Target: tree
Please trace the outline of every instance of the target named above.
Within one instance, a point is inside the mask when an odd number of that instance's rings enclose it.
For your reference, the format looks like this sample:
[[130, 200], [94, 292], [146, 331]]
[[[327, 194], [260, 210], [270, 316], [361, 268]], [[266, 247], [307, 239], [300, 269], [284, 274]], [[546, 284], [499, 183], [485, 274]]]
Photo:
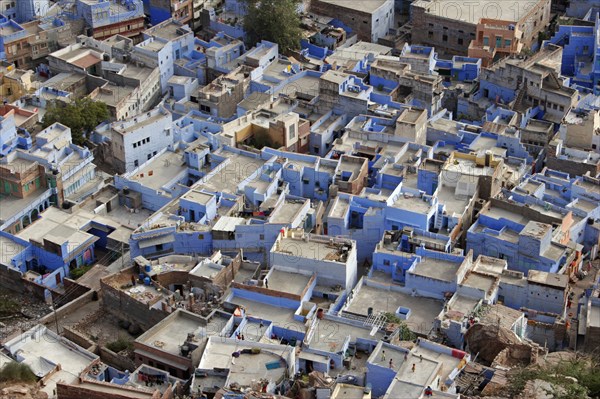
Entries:
[[0, 371], [0, 383], [4, 383], [7, 382], [11, 383], [22, 382], [31, 383], [36, 382], [37, 378], [36, 376], [28, 365], [22, 363], [12, 362], [8, 362]]
[[81, 146], [85, 141], [85, 134], [90, 132], [102, 122], [109, 118], [109, 112], [105, 103], [97, 102], [85, 97], [66, 104], [56, 101], [52, 101], [48, 107], [43, 119], [43, 127], [45, 128], [57, 122], [58, 122], [70, 128], [74, 142]]
[[301, 36], [300, 19], [297, 10], [301, 0], [245, 0], [247, 7], [247, 13], [244, 19], [244, 27], [247, 37], [247, 43], [251, 46], [262, 40], [266, 40], [278, 44], [280, 52], [284, 54], [292, 50], [299, 48]]

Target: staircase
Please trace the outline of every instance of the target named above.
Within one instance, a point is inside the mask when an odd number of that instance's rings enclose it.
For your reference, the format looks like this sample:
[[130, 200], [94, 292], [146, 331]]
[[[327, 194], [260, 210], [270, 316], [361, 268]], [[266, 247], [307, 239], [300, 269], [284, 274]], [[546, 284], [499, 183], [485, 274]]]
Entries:
[[512, 110], [516, 110], [517, 111], [521, 110], [526, 107], [522, 104], [524, 99], [527, 92], [527, 88], [525, 84], [522, 84], [522, 85], [512, 106]]
[[372, 328], [370, 334], [370, 336], [375, 336], [379, 329], [383, 327], [383, 326], [387, 324], [387, 320], [383, 313], [380, 313], [376, 315], [373, 314], [367, 317], [363, 324], [365, 326], [371, 326]]

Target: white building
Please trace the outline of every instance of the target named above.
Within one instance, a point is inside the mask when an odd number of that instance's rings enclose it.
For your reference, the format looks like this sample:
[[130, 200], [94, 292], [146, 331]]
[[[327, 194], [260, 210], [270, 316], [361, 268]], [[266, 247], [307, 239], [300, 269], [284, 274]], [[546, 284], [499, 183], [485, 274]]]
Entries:
[[146, 162], [166, 148], [173, 144], [172, 121], [172, 115], [161, 105], [155, 109], [126, 120], [113, 123], [108, 134], [110, 138], [113, 158], [113, 164], [119, 173], [131, 172]]
[[281, 270], [298, 273], [305, 272], [316, 273], [320, 285], [331, 286], [339, 285], [348, 292], [357, 284], [357, 264], [356, 241], [348, 239], [342, 239], [305, 233], [303, 229], [284, 229], [279, 235], [270, 253], [270, 267], [276, 266]]

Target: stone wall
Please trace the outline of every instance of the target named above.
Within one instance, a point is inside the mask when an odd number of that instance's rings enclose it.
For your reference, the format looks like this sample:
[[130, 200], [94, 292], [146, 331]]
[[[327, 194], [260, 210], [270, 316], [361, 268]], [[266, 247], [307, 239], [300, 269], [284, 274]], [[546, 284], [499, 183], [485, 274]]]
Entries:
[[100, 357], [103, 362], [118, 369], [123, 371], [128, 370], [131, 372], [136, 369], [135, 363], [129, 358], [118, 354], [104, 347], [99, 347], [99, 353]]
[[152, 327], [166, 317], [169, 313], [161, 309], [152, 309], [147, 305], [133, 298], [126, 293], [108, 284], [102, 279], [101, 284], [103, 295], [103, 306], [105, 310], [120, 319], [125, 320], [138, 325], [141, 329], [145, 331]]

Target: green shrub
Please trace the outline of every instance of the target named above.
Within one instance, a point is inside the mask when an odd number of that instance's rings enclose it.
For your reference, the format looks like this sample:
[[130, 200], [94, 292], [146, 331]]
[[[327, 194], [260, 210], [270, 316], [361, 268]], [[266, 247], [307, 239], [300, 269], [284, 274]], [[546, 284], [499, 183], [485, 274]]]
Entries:
[[75, 280], [79, 279], [81, 277], [90, 270], [93, 266], [91, 265], [86, 265], [88, 266], [83, 266], [79, 268], [71, 270], [70, 273], [71, 278]]
[[126, 349], [131, 349], [133, 346], [132, 342], [124, 338], [120, 338], [115, 341], [108, 343], [106, 346], [108, 349], [116, 353], [120, 352]]
[[20, 303], [9, 298], [2, 298], [2, 300], [0, 300], [0, 317], [12, 316], [13, 315], [20, 312], [21, 311], [21, 307]]
[[0, 371], [0, 382], [21, 382], [34, 383], [38, 380], [36, 376], [28, 365], [21, 363], [14, 362], [10, 362], [5, 365]]

